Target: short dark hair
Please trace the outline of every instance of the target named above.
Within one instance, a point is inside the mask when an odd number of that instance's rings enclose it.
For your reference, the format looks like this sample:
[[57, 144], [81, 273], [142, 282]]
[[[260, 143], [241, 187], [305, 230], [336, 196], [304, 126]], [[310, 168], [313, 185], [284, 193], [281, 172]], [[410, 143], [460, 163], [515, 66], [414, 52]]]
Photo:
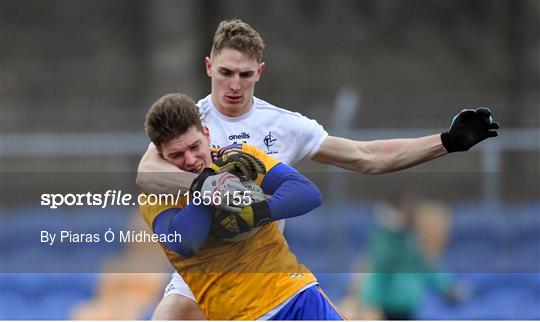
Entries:
[[203, 132], [203, 127], [201, 121], [199, 110], [194, 101], [189, 96], [178, 93], [172, 94], [168, 94], [158, 99], [152, 106], [148, 112], [145, 119], [145, 131], [147, 136], [159, 150], [161, 145], [187, 132], [194, 125], [199, 131]]

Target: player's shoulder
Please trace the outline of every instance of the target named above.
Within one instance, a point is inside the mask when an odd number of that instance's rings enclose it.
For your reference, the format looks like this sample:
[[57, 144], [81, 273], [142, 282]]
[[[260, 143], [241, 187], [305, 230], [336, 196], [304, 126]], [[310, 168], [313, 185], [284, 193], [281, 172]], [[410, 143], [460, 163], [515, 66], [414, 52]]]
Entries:
[[241, 144], [242, 150], [242, 152], [252, 155], [258, 158], [258, 159], [262, 161], [265, 166], [267, 171], [268, 171], [272, 168], [279, 163], [279, 161], [256, 147], [247, 143], [243, 143]]
[[265, 155], [267, 154], [263, 152], [256, 147], [247, 143], [243, 142], [244, 143], [235, 143], [219, 149], [216, 152], [215, 156], [218, 157], [225, 157], [225, 156], [234, 154], [239, 152], [246, 153], [256, 156]]
[[272, 114], [283, 117], [288, 117], [294, 119], [306, 119], [310, 120], [310, 119], [298, 112], [294, 112], [289, 110], [272, 104], [264, 100], [254, 97], [254, 108], [258, 111], [265, 113]]
[[201, 116], [201, 119], [204, 119], [212, 109], [211, 99], [211, 95], [210, 94], [205, 97], [199, 100], [196, 105], [199, 107], [199, 112]]
[[[255, 146], [244, 142], [244, 143], [239, 144], [241, 148], [241, 151], [246, 153], [253, 154], [266, 154], [256, 147]], [[233, 146], [235, 146], [234, 144]], [[236, 146], [238, 146], [237, 144]]]

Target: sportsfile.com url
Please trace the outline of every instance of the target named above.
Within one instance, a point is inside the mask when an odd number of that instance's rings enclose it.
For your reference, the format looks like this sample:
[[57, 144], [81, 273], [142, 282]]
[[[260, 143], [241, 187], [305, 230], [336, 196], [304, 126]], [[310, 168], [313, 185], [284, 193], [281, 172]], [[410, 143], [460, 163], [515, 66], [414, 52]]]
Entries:
[[135, 197], [129, 193], [125, 193], [120, 190], [111, 190], [100, 193], [89, 192], [83, 193], [67, 193], [63, 194], [57, 193], [45, 193], [41, 194], [41, 205], [52, 209], [56, 209], [60, 207], [84, 206], [88, 206], [104, 208], [114, 206], [134, 206], [176, 204], [185, 196], [189, 201], [189, 190], [183, 193], [179, 190], [176, 194], [167, 193], [155, 194], [150, 194], [140, 193]]
[[238, 191], [221, 193], [217, 191], [212, 192], [208, 191], [203, 192], [195, 191], [192, 196], [188, 190], [182, 193], [179, 189], [176, 194], [169, 193], [153, 194], [139, 193], [135, 199], [131, 193], [124, 193], [120, 190], [114, 190], [110, 189], [103, 193], [95, 193], [91, 192], [81, 193], [68, 193], [64, 194], [56, 193], [47, 193], [41, 194], [41, 205], [53, 209], [58, 209], [59, 207], [88, 206], [104, 208], [112, 206], [143, 206], [148, 205], [152, 206], [159, 205], [173, 205], [178, 204], [181, 200], [185, 200], [187, 205], [191, 204], [198, 205], [218, 205], [224, 203], [235, 206], [242, 206], [246, 204], [252, 204], [251, 191]]

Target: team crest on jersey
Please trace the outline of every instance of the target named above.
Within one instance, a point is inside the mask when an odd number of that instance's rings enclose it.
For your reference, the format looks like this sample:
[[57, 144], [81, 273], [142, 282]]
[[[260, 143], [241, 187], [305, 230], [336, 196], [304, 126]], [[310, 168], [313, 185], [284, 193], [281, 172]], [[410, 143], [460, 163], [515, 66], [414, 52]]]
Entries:
[[278, 139], [274, 136], [273, 136], [271, 131], [269, 131], [269, 132], [265, 137], [263, 141], [267, 149], [267, 151], [264, 151], [268, 154], [274, 154], [278, 153], [278, 151], [272, 148], [277, 140]]

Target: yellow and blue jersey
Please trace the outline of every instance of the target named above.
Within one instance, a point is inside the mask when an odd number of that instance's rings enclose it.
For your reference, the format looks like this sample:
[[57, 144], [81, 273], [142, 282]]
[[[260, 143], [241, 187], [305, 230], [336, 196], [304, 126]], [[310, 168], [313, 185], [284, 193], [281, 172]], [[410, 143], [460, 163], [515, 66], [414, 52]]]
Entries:
[[[227, 242], [208, 237], [197, 251], [190, 257], [185, 257], [174, 251], [169, 247], [162, 245], [166, 255], [173, 266], [182, 276], [192, 291], [206, 317], [212, 320], [254, 320], [290, 298], [306, 286], [317, 281], [315, 276], [304, 266], [298, 262], [295, 256], [290, 250], [276, 222], [273, 222], [262, 227], [247, 239], [234, 242]], [[253, 155], [261, 160], [265, 166], [268, 175], [280, 162], [250, 145], [242, 144], [211, 152], [214, 158], [223, 154], [239, 151]], [[148, 225], [154, 229], [154, 222], [160, 214], [171, 209], [186, 207], [187, 201], [185, 199], [174, 205], [141, 206], [141, 213]], [[257, 184], [264, 185], [265, 175], [258, 175]]]

